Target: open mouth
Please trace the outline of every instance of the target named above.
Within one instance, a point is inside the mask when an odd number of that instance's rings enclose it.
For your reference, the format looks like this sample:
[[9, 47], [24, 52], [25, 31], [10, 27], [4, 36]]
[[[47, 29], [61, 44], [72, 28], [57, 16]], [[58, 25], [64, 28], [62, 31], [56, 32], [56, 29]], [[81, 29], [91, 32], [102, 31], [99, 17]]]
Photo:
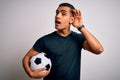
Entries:
[[61, 22], [56, 20], [55, 23], [57, 24], [61, 24]]

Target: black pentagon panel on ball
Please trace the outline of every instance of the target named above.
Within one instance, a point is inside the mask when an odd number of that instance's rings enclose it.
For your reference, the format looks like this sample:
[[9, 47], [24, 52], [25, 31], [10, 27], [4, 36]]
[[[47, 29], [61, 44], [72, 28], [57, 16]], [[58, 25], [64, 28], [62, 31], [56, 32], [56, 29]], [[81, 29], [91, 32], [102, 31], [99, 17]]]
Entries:
[[48, 70], [50, 69], [50, 64], [48, 64], [45, 66], [47, 71]]
[[41, 63], [41, 58], [36, 58], [34, 62], [37, 64], [37, 65]]

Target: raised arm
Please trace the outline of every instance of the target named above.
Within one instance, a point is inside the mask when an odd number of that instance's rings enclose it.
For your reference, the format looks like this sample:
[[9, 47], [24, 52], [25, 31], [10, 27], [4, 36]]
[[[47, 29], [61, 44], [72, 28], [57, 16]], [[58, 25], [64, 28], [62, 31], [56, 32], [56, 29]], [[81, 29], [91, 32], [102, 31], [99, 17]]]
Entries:
[[73, 13], [74, 17], [74, 22], [71, 24], [75, 27], [80, 29], [79, 30], [83, 35], [86, 39], [83, 44], [83, 47], [87, 50], [96, 54], [99, 54], [103, 52], [103, 48], [101, 44], [96, 38], [93, 34], [92, 34], [84, 27], [83, 22], [82, 16], [80, 10], [73, 10], [74, 15]]

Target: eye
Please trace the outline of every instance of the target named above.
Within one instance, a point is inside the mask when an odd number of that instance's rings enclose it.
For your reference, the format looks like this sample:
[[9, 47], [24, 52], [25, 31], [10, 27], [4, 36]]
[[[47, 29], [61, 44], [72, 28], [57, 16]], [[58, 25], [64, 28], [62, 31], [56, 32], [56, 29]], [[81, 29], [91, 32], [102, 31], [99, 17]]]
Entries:
[[56, 16], [59, 12], [58, 9], [57, 11], [56, 9]]
[[67, 15], [65, 14], [67, 13], [62, 13], [63, 16]]
[[66, 16], [67, 15], [67, 11], [63, 10], [61, 12], [62, 16]]
[[67, 15], [66, 11], [63, 11], [62, 14], [62, 16], [66, 16]]

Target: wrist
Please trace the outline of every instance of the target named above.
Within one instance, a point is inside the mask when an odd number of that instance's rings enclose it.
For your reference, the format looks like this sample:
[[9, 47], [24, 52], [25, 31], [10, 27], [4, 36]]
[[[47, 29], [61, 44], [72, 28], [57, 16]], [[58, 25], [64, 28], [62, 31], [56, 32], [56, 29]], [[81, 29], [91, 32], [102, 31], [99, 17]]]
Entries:
[[34, 78], [33, 72], [30, 72], [29, 75], [30, 78]]
[[79, 31], [82, 31], [80, 30], [86, 26], [82, 25], [81, 26], [77, 28]]

